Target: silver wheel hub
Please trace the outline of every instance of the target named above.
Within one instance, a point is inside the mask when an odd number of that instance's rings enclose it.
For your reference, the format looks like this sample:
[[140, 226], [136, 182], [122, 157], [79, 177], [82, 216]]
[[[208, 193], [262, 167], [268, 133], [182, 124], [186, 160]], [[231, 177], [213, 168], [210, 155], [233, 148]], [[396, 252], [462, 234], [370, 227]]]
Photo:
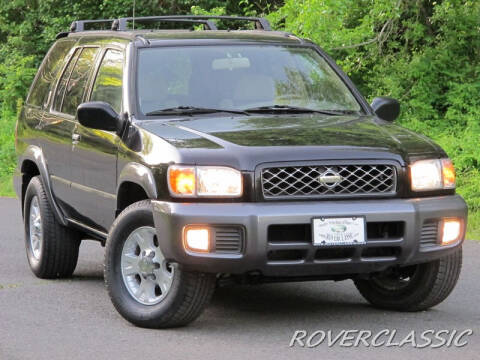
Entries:
[[121, 270], [124, 283], [131, 296], [138, 302], [145, 305], [155, 305], [162, 301], [168, 293], [171, 287], [174, 276], [175, 267], [167, 263], [159, 247], [157, 236], [154, 228], [146, 226], [135, 229], [128, 237], [123, 246], [121, 257]]
[[40, 259], [41, 252], [43, 244], [43, 229], [39, 203], [37, 196], [34, 196], [30, 202], [29, 217], [29, 244], [31, 252], [33, 256], [36, 260]]

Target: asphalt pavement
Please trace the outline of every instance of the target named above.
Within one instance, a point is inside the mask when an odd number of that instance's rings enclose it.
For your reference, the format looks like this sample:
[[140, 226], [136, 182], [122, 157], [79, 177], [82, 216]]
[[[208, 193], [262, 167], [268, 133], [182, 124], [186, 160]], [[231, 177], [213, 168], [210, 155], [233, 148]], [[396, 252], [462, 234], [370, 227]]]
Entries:
[[[188, 327], [170, 330], [150, 330], [137, 328], [122, 319], [111, 304], [104, 286], [102, 269], [104, 249], [95, 241], [84, 241], [81, 246], [79, 263], [72, 279], [49, 281], [38, 279], [30, 272], [25, 254], [20, 208], [17, 200], [2, 198], [0, 202], [0, 360], [112, 359], [180, 359], [184, 360], [223, 359], [227, 360], [244, 359], [403, 359], [407, 358], [430, 359], [480, 359], [480, 241], [466, 241], [464, 248], [464, 265], [458, 285], [447, 300], [433, 309], [419, 313], [403, 313], [378, 310], [368, 305], [359, 294], [351, 281], [337, 282], [313, 282], [230, 287], [218, 289], [211, 303], [199, 319]], [[354, 347], [351, 340], [328, 346], [329, 330], [331, 340], [339, 335], [344, 336], [347, 330], [370, 331], [372, 336], [396, 333], [389, 344], [383, 340], [383, 346], [373, 346], [371, 341]], [[436, 331], [449, 330], [441, 336], [459, 340], [457, 346], [453, 340], [450, 346], [415, 348], [410, 339], [402, 346], [397, 345], [412, 333], [417, 344], [421, 333], [428, 330]], [[313, 334], [311, 346], [325, 334], [325, 341], [309, 349], [298, 344], [288, 347], [296, 330], [307, 332], [307, 337]], [[359, 333], [354, 331], [345, 335], [356, 337]]]

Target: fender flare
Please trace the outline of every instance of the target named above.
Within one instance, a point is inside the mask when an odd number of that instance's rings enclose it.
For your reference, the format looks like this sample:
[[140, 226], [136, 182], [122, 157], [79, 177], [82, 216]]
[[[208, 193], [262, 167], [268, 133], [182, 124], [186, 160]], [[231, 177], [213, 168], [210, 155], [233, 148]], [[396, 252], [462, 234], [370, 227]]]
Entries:
[[149, 199], [156, 199], [158, 196], [157, 186], [152, 171], [147, 167], [139, 163], [134, 162], [130, 162], [124, 166], [122, 170], [118, 179], [117, 192], [117, 207], [118, 205], [118, 196], [120, 188], [124, 182], [129, 182], [134, 183], [142, 187], [147, 195]]
[[[48, 171], [47, 162], [44, 156], [43, 152], [41, 148], [35, 145], [29, 145], [25, 151], [22, 155], [19, 160], [19, 170], [21, 171], [25, 162], [25, 161], [29, 160], [36, 164], [39, 171], [42, 182], [44, 186], [47, 198], [53, 210], [54, 214], [56, 218], [62, 225], [66, 226], [67, 222], [61, 210], [58, 206], [56, 202], [52, 191], [50, 179]], [[22, 199], [22, 214], [23, 212], [23, 197]]]

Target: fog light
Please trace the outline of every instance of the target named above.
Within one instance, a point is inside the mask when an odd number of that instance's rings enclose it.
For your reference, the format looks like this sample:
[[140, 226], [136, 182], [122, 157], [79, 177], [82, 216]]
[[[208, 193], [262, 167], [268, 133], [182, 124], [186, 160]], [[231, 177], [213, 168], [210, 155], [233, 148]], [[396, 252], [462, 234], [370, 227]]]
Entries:
[[191, 227], [186, 229], [185, 234], [185, 247], [190, 250], [198, 252], [208, 252], [210, 247], [209, 245], [210, 241], [209, 240], [210, 236], [208, 228], [195, 227]]
[[461, 234], [462, 230], [462, 221], [458, 219], [444, 219], [443, 221], [442, 232], [442, 245], [446, 245], [457, 241], [459, 238]]

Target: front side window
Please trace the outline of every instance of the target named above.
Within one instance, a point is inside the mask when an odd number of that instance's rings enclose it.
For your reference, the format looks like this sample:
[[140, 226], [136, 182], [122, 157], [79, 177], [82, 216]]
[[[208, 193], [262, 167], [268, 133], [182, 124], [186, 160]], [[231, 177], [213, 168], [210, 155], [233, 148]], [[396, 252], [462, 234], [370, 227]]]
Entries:
[[94, 64], [95, 57], [98, 51], [98, 48], [84, 48], [82, 49], [77, 49], [70, 62], [63, 74], [58, 84], [53, 108], [57, 111], [74, 116], [78, 106], [82, 101], [88, 79]]
[[58, 83], [55, 95], [53, 104], [52, 109], [60, 113], [62, 107], [65, 91], [67, 84], [77, 60], [79, 55], [81, 52], [81, 48], [77, 48], [72, 56], [61, 77]]
[[114, 110], [120, 113], [122, 104], [123, 62], [123, 52], [115, 50], [107, 50], [104, 56], [96, 78], [90, 101], [101, 101], [110, 104]]
[[180, 106], [242, 110], [258, 107], [279, 105], [300, 107], [321, 111], [339, 111], [360, 112], [361, 107], [347, 86], [324, 59], [313, 48], [264, 45], [201, 46], [166, 48], [151, 48], [139, 49], [137, 79], [138, 103], [143, 114]]
[[84, 48], [81, 53], [72, 72], [66, 89], [61, 112], [75, 116], [78, 105], [82, 102], [85, 89], [89, 76], [94, 66], [94, 62], [97, 51], [98, 53], [98, 48]]

